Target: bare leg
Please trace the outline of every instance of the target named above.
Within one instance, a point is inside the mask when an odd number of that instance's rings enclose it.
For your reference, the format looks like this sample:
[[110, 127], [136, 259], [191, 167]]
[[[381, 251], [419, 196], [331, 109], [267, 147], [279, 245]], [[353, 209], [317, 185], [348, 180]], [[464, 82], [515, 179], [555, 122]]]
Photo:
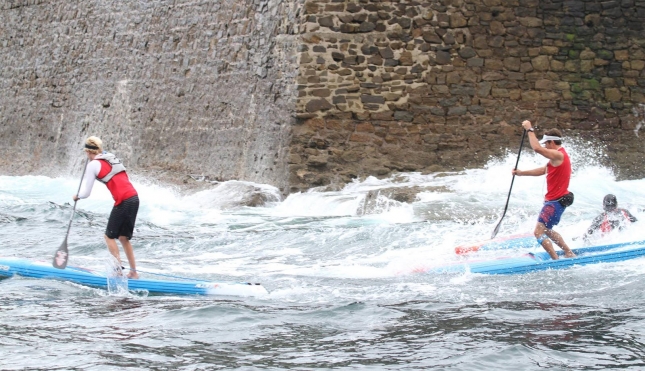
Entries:
[[117, 260], [119, 267], [121, 266], [121, 262], [120, 257], [119, 250], [115, 239], [111, 239], [106, 234], [104, 237], [109, 251], [113, 257]]
[[[558, 256], [550, 240], [546, 238], [540, 243], [545, 250], [550, 256], [554, 260], [558, 260]], [[547, 229], [545, 224], [537, 222], [534, 232], [534, 236], [538, 239], [546, 233]]]
[[562, 237], [558, 232], [551, 230], [546, 230], [546, 234], [565, 252], [565, 257], [571, 258], [576, 256], [571, 250], [566, 243]]
[[127, 276], [132, 279], [138, 279], [139, 277], [136, 269], [136, 265], [134, 253], [132, 245], [128, 239], [124, 236], [119, 236], [119, 240], [122, 245], [130, 266], [130, 271]]

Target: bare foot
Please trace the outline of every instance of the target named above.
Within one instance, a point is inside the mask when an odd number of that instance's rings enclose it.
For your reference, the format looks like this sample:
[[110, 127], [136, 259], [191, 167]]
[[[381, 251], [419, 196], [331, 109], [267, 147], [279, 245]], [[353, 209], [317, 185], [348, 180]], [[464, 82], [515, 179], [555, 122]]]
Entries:
[[127, 276], [128, 279], [138, 279], [139, 277], [138, 272], [137, 274], [136, 270], [130, 270], [130, 271]]
[[569, 252], [565, 252], [565, 257], [568, 258], [572, 258], [577, 256], [572, 252], [571, 251]]

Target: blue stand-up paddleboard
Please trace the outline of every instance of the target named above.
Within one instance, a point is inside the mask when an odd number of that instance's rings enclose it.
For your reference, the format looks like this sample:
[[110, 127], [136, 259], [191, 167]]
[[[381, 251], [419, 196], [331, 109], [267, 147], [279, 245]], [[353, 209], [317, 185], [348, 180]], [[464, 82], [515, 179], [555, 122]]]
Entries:
[[[179, 280], [131, 279], [127, 280], [129, 290], [140, 291], [145, 291], [152, 294], [201, 295], [261, 296], [269, 293], [260, 283], [228, 282], [216, 282], [184, 278]], [[104, 289], [108, 290], [108, 277], [102, 273], [83, 268], [68, 266], [64, 269], [53, 268], [50, 263], [38, 262], [15, 258], [0, 258], [0, 277], [11, 277], [15, 275], [32, 278], [50, 279], [68, 281], [82, 285]]]
[[532, 233], [524, 233], [515, 235], [497, 238], [479, 242], [461, 245], [455, 248], [455, 253], [462, 255], [482, 251], [525, 248], [541, 248], [536, 239]]
[[520, 255], [480, 261], [473, 261], [431, 268], [426, 272], [443, 273], [455, 273], [466, 272], [488, 274], [517, 274], [554, 269], [560, 269], [598, 263], [618, 262], [645, 256], [645, 240], [632, 242], [581, 248], [572, 250], [576, 256], [572, 258], [564, 258], [561, 251], [557, 251], [560, 259], [552, 260], [546, 251], [525, 254]]

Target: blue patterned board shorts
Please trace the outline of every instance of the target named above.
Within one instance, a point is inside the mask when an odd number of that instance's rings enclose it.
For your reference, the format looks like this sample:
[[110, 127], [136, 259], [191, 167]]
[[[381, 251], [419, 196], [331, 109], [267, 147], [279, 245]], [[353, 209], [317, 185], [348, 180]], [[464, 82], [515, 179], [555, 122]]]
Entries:
[[551, 229], [558, 224], [563, 213], [566, 209], [556, 200], [551, 201], [545, 201], [540, 213], [538, 220], [538, 222], [545, 224], [547, 229]]

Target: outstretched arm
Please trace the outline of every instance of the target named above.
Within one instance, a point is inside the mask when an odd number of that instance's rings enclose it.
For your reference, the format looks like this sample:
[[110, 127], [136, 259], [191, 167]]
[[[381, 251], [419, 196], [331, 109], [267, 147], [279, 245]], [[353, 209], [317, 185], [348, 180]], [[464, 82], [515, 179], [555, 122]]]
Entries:
[[637, 221], [637, 218], [631, 214], [628, 210], [624, 209], [622, 209], [626, 214], [630, 222], [632, 222], [632, 223]]
[[591, 225], [590, 226], [587, 231], [587, 235], [592, 235], [595, 231], [599, 229], [605, 217], [606, 213], [602, 213], [593, 220]]
[[547, 169], [546, 166], [544, 166], [530, 170], [523, 170], [515, 169], [513, 170], [513, 174], [519, 176], [540, 176], [545, 174]]
[[101, 168], [100, 161], [94, 160], [88, 163], [83, 180], [83, 184], [79, 194], [74, 196], [73, 199], [76, 200], [86, 198], [90, 196], [94, 182], [94, 181], [98, 175]]

